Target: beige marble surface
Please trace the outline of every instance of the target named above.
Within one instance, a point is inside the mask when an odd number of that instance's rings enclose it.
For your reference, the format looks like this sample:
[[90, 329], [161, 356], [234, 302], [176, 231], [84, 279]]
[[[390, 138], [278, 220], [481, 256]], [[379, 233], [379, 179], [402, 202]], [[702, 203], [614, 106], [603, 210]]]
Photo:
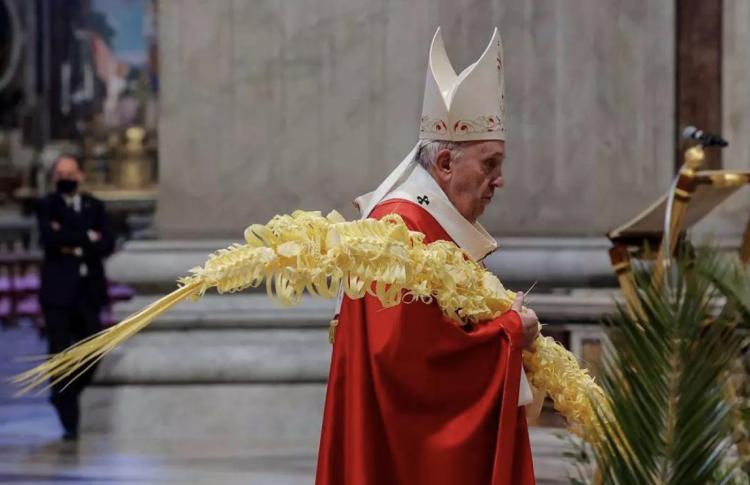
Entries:
[[460, 70], [482, 52], [494, 24], [500, 27], [505, 43], [509, 133], [506, 172], [508, 186], [485, 217], [486, 226], [497, 235], [599, 235], [628, 217], [668, 185], [672, 166], [674, 75], [673, 2], [598, 0], [553, 3], [546, 0], [481, 0], [390, 2], [383, 0], [317, 0], [306, 2], [259, 0], [165, 0], [160, 3], [160, 66], [161, 82], [159, 231], [163, 237], [238, 236], [249, 222], [265, 222], [271, 215], [300, 208], [340, 211], [353, 217], [350, 200], [375, 186], [415, 143], [429, 42], [436, 25], [442, 24], [449, 53]]

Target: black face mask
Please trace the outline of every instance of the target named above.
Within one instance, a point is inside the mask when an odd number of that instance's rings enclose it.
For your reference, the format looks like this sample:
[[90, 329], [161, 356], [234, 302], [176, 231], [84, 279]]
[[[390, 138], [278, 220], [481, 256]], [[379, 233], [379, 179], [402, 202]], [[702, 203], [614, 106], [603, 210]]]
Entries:
[[77, 180], [67, 180], [63, 179], [56, 182], [56, 188], [59, 193], [64, 194], [70, 194], [76, 191], [78, 184]]

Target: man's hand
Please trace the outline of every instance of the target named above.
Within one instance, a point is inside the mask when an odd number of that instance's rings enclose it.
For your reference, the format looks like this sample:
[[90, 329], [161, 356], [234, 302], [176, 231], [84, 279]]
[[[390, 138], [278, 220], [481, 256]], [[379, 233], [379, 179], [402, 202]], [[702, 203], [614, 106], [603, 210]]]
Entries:
[[95, 243], [101, 240], [101, 233], [98, 232], [93, 230], [88, 230], [87, 233], [89, 240], [93, 243]]
[[534, 311], [523, 306], [524, 300], [524, 292], [518, 292], [514, 301], [510, 309], [517, 312], [521, 318], [524, 332], [524, 349], [533, 351], [535, 342], [538, 335], [540, 326], [538, 318]]

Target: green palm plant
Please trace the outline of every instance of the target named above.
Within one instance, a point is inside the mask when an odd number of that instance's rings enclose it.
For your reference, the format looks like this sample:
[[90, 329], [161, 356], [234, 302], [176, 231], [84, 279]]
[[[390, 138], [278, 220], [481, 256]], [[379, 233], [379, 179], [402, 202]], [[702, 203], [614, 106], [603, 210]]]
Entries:
[[697, 269], [701, 275], [708, 279], [727, 300], [728, 305], [727, 310], [736, 312], [739, 323], [746, 329], [750, 324], [750, 267], [739, 260], [738, 255], [723, 253], [716, 250], [703, 248], [697, 252]]
[[733, 431], [739, 415], [729, 384], [729, 370], [741, 355], [745, 339], [741, 330], [748, 321], [750, 279], [740, 264], [714, 249], [691, 250], [683, 246], [674, 260], [669, 273], [669, 288], [652, 286], [650, 271], [644, 267], [637, 269], [634, 276], [637, 293], [637, 304], [632, 306], [621, 305], [605, 325], [610, 343], [604, 355], [599, 380], [612, 406], [608, 410], [600, 409], [597, 414], [602, 426], [601, 438], [592, 444], [592, 453], [598, 467], [598, 482], [621, 485], [668, 484], [681, 485], [735, 482], [739, 465], [734, 452]]
[[[741, 262], [737, 256], [726, 254], [717, 254], [713, 257], [717, 263], [699, 266], [699, 270], [721, 291], [727, 302], [725, 309], [728, 313], [735, 312], [741, 329], [746, 333], [750, 324], [750, 266]], [[734, 429], [734, 436], [742, 466], [746, 476], [750, 477], [750, 354], [746, 348], [742, 357], [737, 362], [733, 373], [735, 393], [738, 403], [736, 411], [736, 421]], [[750, 483], [750, 478], [746, 482]]]

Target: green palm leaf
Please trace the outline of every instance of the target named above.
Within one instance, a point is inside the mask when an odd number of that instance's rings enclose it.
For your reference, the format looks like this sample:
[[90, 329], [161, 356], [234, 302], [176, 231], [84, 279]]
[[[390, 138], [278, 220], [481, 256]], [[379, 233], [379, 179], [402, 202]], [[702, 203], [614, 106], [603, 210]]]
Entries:
[[700, 273], [715, 286], [736, 310], [741, 318], [741, 323], [750, 324], [750, 267], [741, 263], [737, 255], [724, 253], [715, 250], [699, 249], [696, 256], [696, 270]]
[[[737, 264], [715, 250], [703, 249], [699, 251], [681, 251], [670, 271], [671, 290], [652, 288], [649, 270], [640, 268], [635, 275], [640, 317], [622, 305], [606, 323], [607, 334], [611, 343], [603, 357], [601, 384], [611, 403], [611, 410], [598, 410], [598, 418], [602, 426], [602, 439], [593, 444], [593, 453], [603, 482], [620, 485], [667, 484], [682, 485], [731, 482], [736, 463], [729, 460], [736, 403], [728, 397], [727, 380], [729, 369], [741, 353], [744, 339], [737, 329], [737, 323], [750, 313], [750, 285], [746, 272], [738, 271]], [[716, 301], [728, 302], [717, 308]]]

